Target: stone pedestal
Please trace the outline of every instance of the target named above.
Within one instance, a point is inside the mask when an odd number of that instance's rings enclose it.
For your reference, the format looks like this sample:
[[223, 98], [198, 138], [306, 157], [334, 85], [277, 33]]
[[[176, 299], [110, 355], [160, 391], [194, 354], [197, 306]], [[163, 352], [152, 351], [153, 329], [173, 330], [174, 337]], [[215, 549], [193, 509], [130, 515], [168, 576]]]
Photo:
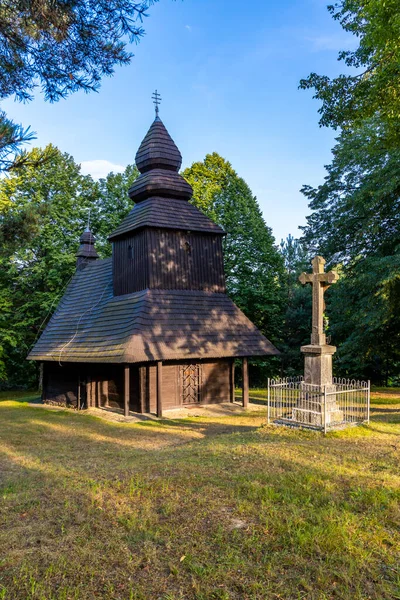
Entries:
[[305, 363], [304, 380], [301, 386], [299, 400], [292, 413], [293, 419], [298, 422], [319, 427], [327, 426], [332, 423], [343, 422], [343, 412], [338, 407], [334, 396], [327, 396], [326, 401], [326, 409], [324, 408], [325, 394], [325, 389], [328, 394], [335, 391], [335, 387], [332, 382], [332, 357], [336, 350], [336, 347], [324, 344], [319, 345], [315, 344], [304, 346], [300, 349], [305, 357]]
[[332, 385], [332, 357], [336, 350], [336, 346], [326, 345], [327, 344], [321, 345], [313, 344], [301, 347], [301, 351], [304, 355], [305, 359], [304, 378], [305, 383], [319, 386]]

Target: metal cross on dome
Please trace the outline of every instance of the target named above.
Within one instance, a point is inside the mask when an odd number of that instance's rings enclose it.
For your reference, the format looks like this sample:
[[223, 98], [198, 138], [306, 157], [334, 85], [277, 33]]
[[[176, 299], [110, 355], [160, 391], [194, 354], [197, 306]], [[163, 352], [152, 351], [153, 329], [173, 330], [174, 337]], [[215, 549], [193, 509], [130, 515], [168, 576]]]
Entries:
[[312, 328], [311, 345], [326, 345], [326, 338], [323, 329], [323, 317], [325, 305], [324, 300], [324, 292], [334, 283], [338, 281], [339, 277], [335, 271], [325, 272], [324, 267], [326, 262], [322, 256], [317, 256], [312, 260], [313, 274], [302, 273], [298, 279], [303, 285], [307, 283], [312, 284], [313, 290], [312, 315]]
[[162, 100], [161, 96], [160, 95], [156, 89], [152, 96], [153, 102], [155, 106], [156, 119], [159, 115], [159, 106]]

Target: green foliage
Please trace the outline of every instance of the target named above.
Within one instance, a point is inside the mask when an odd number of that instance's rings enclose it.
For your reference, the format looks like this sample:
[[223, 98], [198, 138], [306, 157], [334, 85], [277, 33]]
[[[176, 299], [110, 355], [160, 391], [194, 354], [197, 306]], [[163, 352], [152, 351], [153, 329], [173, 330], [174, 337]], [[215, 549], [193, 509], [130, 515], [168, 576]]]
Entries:
[[343, 277], [332, 289], [328, 306], [330, 318], [330, 328], [334, 341], [339, 345], [336, 361], [336, 370], [346, 377], [367, 377], [378, 383], [383, 383], [387, 385], [398, 378], [400, 373], [400, 246], [392, 256], [371, 256], [351, 262], [344, 271]]
[[133, 202], [129, 199], [128, 191], [131, 186], [140, 173], [134, 165], [128, 165], [123, 173], [109, 173], [106, 178], [100, 180], [98, 183], [99, 196], [98, 209], [94, 216], [93, 223], [93, 227], [96, 234], [96, 247], [103, 257], [111, 256], [112, 249], [111, 245], [107, 240], [108, 235], [116, 228], [133, 207]]
[[[194, 190], [193, 203], [208, 216], [223, 227], [227, 233], [224, 242], [225, 270], [227, 277], [227, 289], [233, 300], [272, 342], [279, 343], [282, 335], [282, 318], [284, 302], [282, 283], [284, 272], [283, 260], [275, 244], [271, 229], [266, 225], [257, 201], [245, 181], [235, 172], [230, 163], [216, 153], [206, 155], [204, 162], [196, 162], [182, 173]], [[274, 363], [268, 360], [269, 370]]]
[[299, 281], [299, 276], [301, 272], [310, 270], [310, 258], [305, 244], [301, 240], [295, 239], [290, 234], [285, 241], [282, 240], [280, 245], [285, 267], [285, 274], [284, 283], [286, 295], [286, 311], [284, 316], [283, 339], [281, 348], [283, 355], [283, 369], [284, 376], [293, 376], [303, 374], [304, 358], [300, 351], [301, 346], [310, 342], [312, 311], [312, 294], [309, 286], [303, 286]]
[[[23, 0], [5, 0], [0, 3], [0, 99], [14, 95], [20, 101], [32, 100], [34, 89], [40, 86], [46, 100], [53, 102], [66, 97], [71, 93], [81, 90], [87, 92], [99, 89], [102, 77], [113, 75], [115, 66], [129, 63], [133, 55], [126, 45], [138, 41], [144, 32], [141, 24], [147, 10], [156, 0], [109, 0], [105, 2], [99, 0], [66, 2], [62, 0], [36, 0], [30, 3]], [[0, 171], [21, 166], [21, 158], [13, 159], [32, 135], [29, 131], [7, 119], [5, 113], [0, 111]]]
[[313, 73], [306, 79], [301, 81], [300, 86], [304, 89], [311, 88], [315, 90], [315, 98], [322, 100], [320, 124], [324, 126], [355, 128], [363, 124], [364, 120], [379, 114], [386, 127], [387, 140], [393, 145], [397, 145], [400, 138], [399, 118], [400, 114], [400, 5], [398, 0], [341, 0], [328, 8], [334, 18], [339, 21], [344, 30], [356, 36], [360, 42], [355, 51], [341, 51], [339, 57], [347, 67], [357, 69], [355, 74], [343, 74], [333, 79]]
[[375, 118], [367, 121], [356, 132], [343, 131], [333, 151], [333, 162], [328, 166], [324, 184], [316, 188], [304, 185], [303, 192], [310, 201], [310, 207], [313, 211], [303, 229], [305, 243], [313, 247], [332, 264], [339, 264], [341, 279], [327, 294], [330, 329], [334, 343], [339, 346], [336, 368], [338, 374], [370, 377], [376, 381], [388, 381], [391, 376], [398, 376], [400, 368], [398, 307], [400, 300], [399, 270], [400, 246], [399, 200], [400, 186], [400, 153], [398, 149], [385, 147], [386, 126]]
[[40, 324], [54, 308], [75, 269], [75, 258], [79, 237], [85, 226], [89, 208], [94, 208], [98, 194], [96, 186], [90, 176], [83, 176], [71, 157], [50, 145], [43, 151], [34, 148], [29, 154], [34, 163], [38, 156], [44, 156], [44, 161], [38, 166], [27, 165], [0, 181], [0, 197], [3, 209], [0, 215], [0, 343], [1, 376], [3, 380], [7, 377], [10, 383], [29, 384], [33, 366], [24, 360], [39, 330]]

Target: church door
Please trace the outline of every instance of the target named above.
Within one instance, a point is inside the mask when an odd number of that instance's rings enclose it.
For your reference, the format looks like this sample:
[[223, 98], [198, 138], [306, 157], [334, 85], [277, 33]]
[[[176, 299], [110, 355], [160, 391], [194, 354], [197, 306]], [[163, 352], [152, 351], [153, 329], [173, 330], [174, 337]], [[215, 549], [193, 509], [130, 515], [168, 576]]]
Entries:
[[201, 382], [202, 368], [201, 364], [195, 363], [180, 365], [180, 384], [181, 400], [182, 404], [195, 404], [201, 402]]

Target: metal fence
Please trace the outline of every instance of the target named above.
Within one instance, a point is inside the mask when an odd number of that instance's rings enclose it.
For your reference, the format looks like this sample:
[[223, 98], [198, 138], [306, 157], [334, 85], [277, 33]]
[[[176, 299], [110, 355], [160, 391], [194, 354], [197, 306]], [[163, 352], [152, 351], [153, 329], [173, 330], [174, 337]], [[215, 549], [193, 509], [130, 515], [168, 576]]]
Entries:
[[326, 431], [352, 424], [358, 424], [369, 421], [370, 405], [370, 382], [334, 378], [331, 385], [319, 386], [306, 383], [300, 378], [268, 379], [268, 421], [286, 425], [297, 426]]

